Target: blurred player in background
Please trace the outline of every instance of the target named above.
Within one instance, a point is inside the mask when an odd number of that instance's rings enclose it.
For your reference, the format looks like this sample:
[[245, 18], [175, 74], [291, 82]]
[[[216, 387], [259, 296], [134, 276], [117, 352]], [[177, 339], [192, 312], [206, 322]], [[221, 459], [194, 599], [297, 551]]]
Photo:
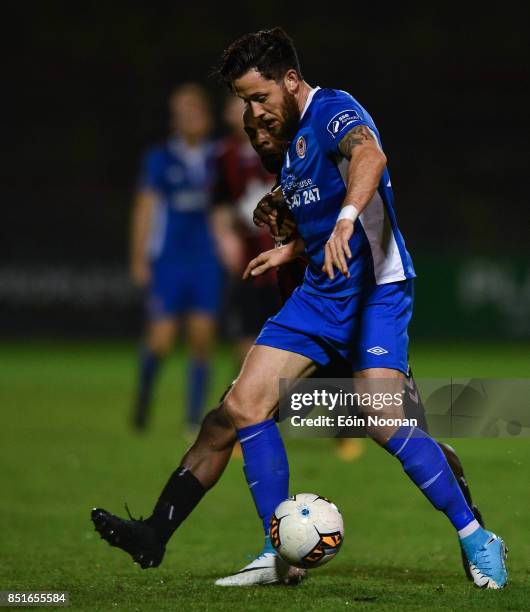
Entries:
[[224, 110], [224, 120], [231, 132], [220, 144], [219, 151], [217, 181], [214, 194], [216, 206], [214, 218], [219, 245], [223, 260], [231, 276], [228, 297], [227, 320], [228, 334], [237, 340], [239, 361], [243, 361], [266, 319], [276, 313], [280, 305], [275, 271], [271, 270], [253, 283], [244, 282], [241, 277], [247, 263], [260, 253], [273, 247], [274, 243], [269, 231], [257, 227], [253, 222], [253, 213], [256, 203], [273, 187], [276, 177], [265, 169], [245, 133], [243, 122], [244, 102], [239, 98], [230, 95], [226, 100]]
[[211, 195], [215, 176], [215, 145], [208, 139], [212, 126], [210, 100], [201, 85], [191, 83], [177, 87], [170, 97], [171, 136], [168, 141], [149, 150], [144, 158], [132, 219], [130, 262], [132, 281], [147, 292], [147, 326], [140, 356], [138, 388], [134, 406], [133, 425], [141, 431], [147, 424], [153, 389], [161, 361], [173, 348], [177, 332], [181, 327], [189, 342], [190, 360], [188, 376], [187, 418], [189, 429], [199, 426], [209, 378], [209, 360], [214, 338], [222, 288], [222, 275], [208, 218], [212, 201]]

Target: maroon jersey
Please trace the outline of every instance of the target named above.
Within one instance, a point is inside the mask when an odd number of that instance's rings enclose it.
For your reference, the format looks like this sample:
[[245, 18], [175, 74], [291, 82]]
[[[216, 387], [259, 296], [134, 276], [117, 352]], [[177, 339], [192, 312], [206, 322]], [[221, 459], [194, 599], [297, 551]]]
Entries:
[[[264, 186], [260, 197], [273, 186], [276, 177], [264, 169], [258, 156], [252, 148], [249, 143], [243, 143], [237, 138], [232, 136], [224, 139], [220, 144], [218, 158], [218, 177], [215, 192], [215, 202], [232, 205], [238, 208], [237, 225], [240, 234], [245, 241], [247, 263], [262, 252], [274, 248], [274, 242], [268, 230], [257, 228], [252, 222], [251, 213], [254, 209], [259, 199], [252, 199], [251, 195], [246, 193], [252, 184]], [[297, 286], [302, 283], [307, 265], [303, 259], [299, 258], [281, 267], [276, 272], [272, 270], [252, 280], [257, 284], [265, 284], [278, 283], [282, 304], [287, 300]], [[245, 194], [247, 194], [251, 210], [245, 210]]]
[[[262, 252], [273, 248], [274, 242], [267, 230], [256, 227], [252, 221], [252, 213], [260, 198], [273, 187], [275, 177], [264, 169], [258, 156], [248, 142], [243, 142], [236, 137], [230, 136], [221, 141], [219, 147], [217, 181], [214, 194], [216, 204], [227, 204], [236, 207], [236, 227], [245, 244], [245, 258], [247, 263]], [[276, 275], [272, 270], [254, 280], [257, 284], [276, 283]]]
[[303, 259], [298, 258], [293, 261], [278, 268], [277, 273], [278, 282], [282, 304], [283, 305], [297, 287], [302, 284], [307, 264]]

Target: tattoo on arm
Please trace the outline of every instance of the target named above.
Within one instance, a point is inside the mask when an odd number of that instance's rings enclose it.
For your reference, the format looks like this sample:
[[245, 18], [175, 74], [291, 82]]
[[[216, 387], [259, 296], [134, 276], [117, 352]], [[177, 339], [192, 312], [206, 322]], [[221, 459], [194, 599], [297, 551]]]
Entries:
[[347, 159], [351, 159], [352, 152], [355, 147], [368, 143], [374, 143], [379, 148], [379, 144], [372, 130], [368, 127], [364, 125], [360, 125], [353, 128], [346, 134], [340, 142], [338, 147], [341, 154]]

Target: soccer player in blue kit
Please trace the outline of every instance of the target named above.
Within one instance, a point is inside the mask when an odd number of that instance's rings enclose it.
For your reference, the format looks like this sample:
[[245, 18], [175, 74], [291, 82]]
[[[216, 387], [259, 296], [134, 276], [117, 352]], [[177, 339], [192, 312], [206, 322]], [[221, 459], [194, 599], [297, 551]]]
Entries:
[[148, 326], [140, 356], [139, 381], [132, 422], [137, 429], [144, 429], [147, 423], [153, 388], [161, 361], [172, 349], [179, 326], [184, 325], [192, 359], [187, 378], [189, 382], [187, 414], [188, 426], [196, 429], [200, 423], [209, 375], [209, 361], [221, 296], [222, 275], [208, 218], [215, 174], [215, 145], [207, 139], [212, 126], [210, 106], [206, 92], [198, 84], [186, 84], [175, 89], [170, 98], [172, 136], [167, 142], [151, 149], [145, 155], [133, 213], [131, 240], [131, 274], [136, 285], [147, 290]]
[[[289, 143], [281, 174], [281, 191], [298, 227], [299, 239], [274, 251], [274, 265], [283, 265], [303, 252], [309, 261], [304, 281], [275, 316], [269, 319], [248, 355], [239, 376], [224, 401], [224, 408], [236, 427], [245, 462], [244, 472], [266, 533], [275, 507], [288, 495], [289, 468], [285, 451], [273, 414], [279, 402], [279, 378], [304, 378], [337, 353], [350, 362], [353, 377], [360, 380], [385, 379], [400, 384], [408, 368], [408, 325], [412, 314], [414, 269], [397, 224], [390, 179], [377, 128], [369, 114], [351, 95], [341, 90], [311, 88], [303, 79], [294, 44], [280, 27], [243, 36], [224, 51], [219, 72], [229, 87], [248, 104], [254, 116], [265, 124], [270, 132]], [[444, 454], [434, 440], [419, 428], [405, 424], [400, 427], [367, 428], [372, 438], [400, 461], [405, 472], [436, 509], [443, 511], [457, 531], [475, 583], [480, 587], [503, 588], [508, 580], [505, 565], [506, 548], [502, 539], [480, 526], [460, 489]], [[252, 584], [244, 574], [251, 574], [255, 583], [260, 583], [260, 569], [252, 564], [234, 576], [218, 581], [221, 585]], [[397, 416], [383, 410], [379, 416]]]
[[[164, 558], [166, 546], [174, 533], [194, 510], [206, 494], [218, 481], [226, 466], [236, 439], [236, 431], [224, 410], [222, 399], [220, 405], [205, 416], [197, 438], [182, 458], [161, 492], [151, 515], [145, 519], [123, 519], [101, 508], [92, 510], [92, 521], [103, 539], [128, 553], [144, 569], [158, 567]], [[219, 580], [217, 584], [226, 585], [297, 583], [305, 573], [281, 562], [267, 546], [257, 559], [233, 576]], [[244, 115], [245, 129], [250, 141], [267, 169], [275, 174], [280, 172], [286, 144], [269, 133], [262, 122], [253, 117], [248, 107]], [[301, 283], [306, 265], [301, 260], [287, 263], [278, 269], [282, 276], [278, 279], [284, 302]], [[283, 234], [292, 234], [294, 225], [292, 217], [279, 225], [277, 218], [270, 222], [277, 196], [273, 193], [265, 196], [258, 204], [254, 213], [257, 223], [278, 226]], [[473, 503], [471, 493], [459, 458], [450, 446], [439, 443], [440, 447], [446, 456], [459, 485], [478, 521], [483, 524], [479, 510]], [[426, 429], [422, 403], [409, 371], [404, 406], [405, 417], [414, 418]], [[249, 263], [246, 274], [263, 272], [285, 258], [277, 248], [263, 253]], [[320, 378], [349, 376], [352, 367], [338, 354], [314, 375]], [[468, 577], [472, 579], [467, 560], [464, 556], [464, 568]]]

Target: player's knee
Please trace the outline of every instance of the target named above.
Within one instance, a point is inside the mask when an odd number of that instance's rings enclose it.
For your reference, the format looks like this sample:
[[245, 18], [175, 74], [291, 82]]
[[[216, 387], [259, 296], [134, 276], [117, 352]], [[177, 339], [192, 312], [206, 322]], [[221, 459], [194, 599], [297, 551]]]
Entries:
[[168, 356], [171, 351], [172, 347], [172, 342], [163, 340], [165, 341], [159, 341], [151, 344], [151, 350], [160, 358], [164, 358]]
[[250, 417], [247, 403], [243, 401], [238, 392], [232, 388], [223, 401], [223, 403], [226, 413], [235, 425], [237, 427], [242, 427], [241, 423], [246, 421]]
[[208, 362], [211, 356], [212, 349], [212, 345], [208, 343], [199, 343], [190, 345], [190, 355], [193, 360], [204, 362]]
[[381, 446], [385, 446], [394, 435], [398, 431], [399, 427], [388, 426], [382, 427], [375, 426], [373, 427], [367, 427], [367, 433], [375, 442]]
[[159, 358], [163, 358], [169, 355], [173, 347], [173, 335], [169, 333], [150, 333], [148, 339], [148, 344], [151, 351], [156, 354]]
[[189, 330], [189, 349], [191, 357], [198, 360], [208, 360], [214, 347], [215, 335], [215, 321], [212, 317], [203, 315], [198, 316], [194, 315], [190, 321]]
[[224, 408], [227, 414], [234, 424], [237, 429], [255, 424], [268, 419], [271, 415], [273, 411], [268, 408], [264, 402], [254, 400], [250, 398], [243, 397], [236, 385], [228, 394], [223, 402]]

